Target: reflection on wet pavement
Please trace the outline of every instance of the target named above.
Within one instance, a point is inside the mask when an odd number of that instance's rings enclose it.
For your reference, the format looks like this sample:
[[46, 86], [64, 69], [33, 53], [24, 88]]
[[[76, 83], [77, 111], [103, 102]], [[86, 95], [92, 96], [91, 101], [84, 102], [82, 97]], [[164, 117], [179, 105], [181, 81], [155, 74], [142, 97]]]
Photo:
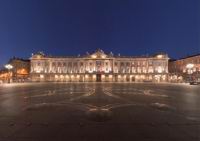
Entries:
[[[6, 130], [0, 129], [0, 140], [4, 135], [8, 135], [5, 139], [11, 140], [15, 138], [27, 140], [55, 140], [54, 137], [58, 140], [60, 136], [64, 139], [79, 140], [84, 136], [88, 140], [94, 140], [90, 135], [99, 137], [100, 138], [95, 140], [104, 140], [104, 138], [112, 140], [115, 135], [119, 136], [115, 140], [130, 139], [145, 140], [146, 138], [150, 140], [199, 140], [200, 110], [199, 111], [200, 103], [199, 87], [195, 87], [182, 85], [160, 84], [146, 84], [100, 83], [43, 83], [41, 84], [35, 84], [4, 86], [0, 86], [0, 124]], [[5, 128], [7, 127], [13, 127], [13, 130]], [[55, 135], [51, 138], [48, 136]], [[44, 130], [48, 125], [48, 129]], [[75, 130], [79, 130], [78, 134]]]

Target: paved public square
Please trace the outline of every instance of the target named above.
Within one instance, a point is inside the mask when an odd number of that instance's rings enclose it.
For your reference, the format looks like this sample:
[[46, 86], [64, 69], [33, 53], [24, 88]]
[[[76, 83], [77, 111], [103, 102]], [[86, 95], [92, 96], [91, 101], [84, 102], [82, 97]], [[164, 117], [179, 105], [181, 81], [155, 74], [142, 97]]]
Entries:
[[26, 83], [22, 84], [0, 84], [0, 141], [60, 141], [64, 140], [73, 141], [124, 141], [128, 140], [133, 141], [200, 141], [200, 86], [193, 86], [186, 84], [168, 84], [140, 83]]

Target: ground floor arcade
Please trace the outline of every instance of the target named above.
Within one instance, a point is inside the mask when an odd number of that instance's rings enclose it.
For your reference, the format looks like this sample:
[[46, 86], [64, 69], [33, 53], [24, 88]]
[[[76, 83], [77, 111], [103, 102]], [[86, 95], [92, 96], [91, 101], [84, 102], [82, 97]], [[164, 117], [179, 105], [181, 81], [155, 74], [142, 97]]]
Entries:
[[71, 82], [166, 82], [168, 79], [168, 75], [166, 74], [140, 74], [135, 75], [131, 74], [32, 74], [31, 76], [31, 80], [34, 81], [52, 81]]

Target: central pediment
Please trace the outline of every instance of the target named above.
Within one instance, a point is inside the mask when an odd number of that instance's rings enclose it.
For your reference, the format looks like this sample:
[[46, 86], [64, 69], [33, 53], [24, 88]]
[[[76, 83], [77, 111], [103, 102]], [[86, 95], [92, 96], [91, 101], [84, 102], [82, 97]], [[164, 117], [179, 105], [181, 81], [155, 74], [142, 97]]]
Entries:
[[90, 57], [95, 59], [96, 58], [106, 58], [107, 56], [104, 52], [103, 50], [99, 49], [97, 49], [94, 53], [90, 55]]

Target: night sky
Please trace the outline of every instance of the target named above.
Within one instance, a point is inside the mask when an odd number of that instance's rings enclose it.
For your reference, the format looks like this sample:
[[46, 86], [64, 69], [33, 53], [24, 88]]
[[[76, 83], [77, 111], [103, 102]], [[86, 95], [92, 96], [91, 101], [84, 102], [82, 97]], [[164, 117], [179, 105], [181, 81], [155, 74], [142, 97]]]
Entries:
[[200, 53], [200, 5], [199, 0], [0, 0], [0, 65], [1, 67], [7, 62], [9, 58], [14, 56], [28, 58], [35, 52], [42, 51], [47, 54], [56, 55], [72, 55], [85, 54], [86, 51], [92, 52], [99, 48], [103, 49], [106, 53], [112, 51], [114, 54], [129, 55], [153, 54], [159, 52], [167, 52], [171, 58], [177, 58], [193, 54]]

